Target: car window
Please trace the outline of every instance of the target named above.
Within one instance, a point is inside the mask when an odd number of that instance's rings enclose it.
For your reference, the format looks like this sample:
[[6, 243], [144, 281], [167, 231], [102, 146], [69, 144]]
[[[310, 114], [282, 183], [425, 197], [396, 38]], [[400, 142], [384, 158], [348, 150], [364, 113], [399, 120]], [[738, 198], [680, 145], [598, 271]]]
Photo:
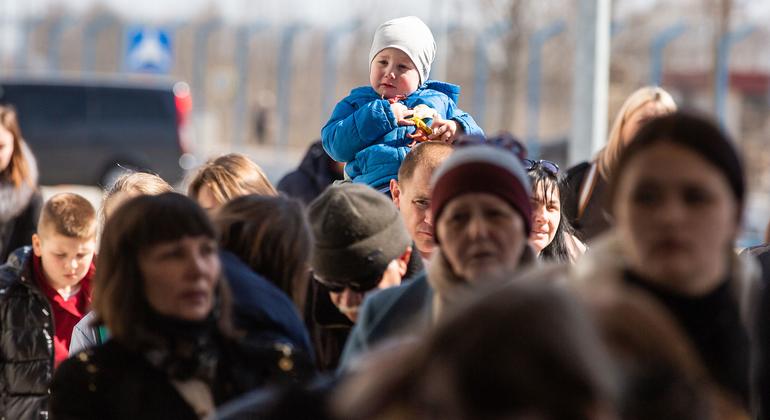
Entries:
[[92, 103], [92, 114], [103, 120], [118, 120], [123, 121], [132, 120], [153, 121], [174, 121], [174, 106], [172, 93], [159, 90], [139, 89], [103, 88], [90, 88], [89, 93]]
[[71, 124], [82, 124], [86, 117], [86, 110], [85, 91], [82, 87], [31, 85], [2, 85], [0, 89], [0, 102], [13, 104], [17, 110], [22, 127], [36, 126], [41, 123], [50, 126], [61, 126]]

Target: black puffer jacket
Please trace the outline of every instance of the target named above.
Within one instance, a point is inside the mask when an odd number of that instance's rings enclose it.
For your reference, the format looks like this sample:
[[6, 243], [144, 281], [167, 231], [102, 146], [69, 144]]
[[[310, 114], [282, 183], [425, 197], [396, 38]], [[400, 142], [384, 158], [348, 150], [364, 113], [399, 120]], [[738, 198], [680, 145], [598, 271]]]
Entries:
[[54, 364], [54, 349], [53, 344], [54, 328], [50, 304], [39, 289], [32, 274], [32, 251], [30, 247], [23, 247], [13, 252], [4, 266], [0, 267], [0, 367], [2, 376], [0, 391], [0, 420], [18, 420], [47, 418], [48, 390], [53, 374]]
[[607, 202], [609, 185], [597, 171], [595, 185], [581, 217], [578, 218], [580, 193], [582, 186], [590, 171], [592, 165], [588, 162], [583, 162], [567, 170], [562, 183], [562, 211], [580, 240], [589, 244], [592, 240], [608, 230], [611, 225], [611, 218], [607, 209]]
[[277, 189], [291, 197], [300, 199], [307, 205], [325, 190], [324, 189], [335, 181], [343, 178], [342, 174], [334, 173], [331, 169], [335, 162], [330, 158], [323, 148], [320, 141], [316, 141], [310, 147], [297, 169], [289, 173], [282, 178], [277, 185]]

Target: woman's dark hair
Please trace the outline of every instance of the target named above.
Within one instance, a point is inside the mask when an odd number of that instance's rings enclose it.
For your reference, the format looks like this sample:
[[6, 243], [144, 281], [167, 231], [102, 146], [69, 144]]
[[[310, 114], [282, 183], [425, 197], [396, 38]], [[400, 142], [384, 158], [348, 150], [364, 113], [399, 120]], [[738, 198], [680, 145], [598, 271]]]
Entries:
[[308, 278], [307, 272], [311, 249], [311, 235], [304, 209], [300, 201], [282, 196], [266, 196], [253, 194], [235, 198], [224, 205], [216, 214], [214, 219], [220, 233], [220, 245], [225, 249], [235, 254], [257, 273], [265, 277], [292, 298], [297, 307], [301, 309], [304, 304]]
[[683, 112], [677, 112], [668, 115], [656, 118], [645, 124], [637, 133], [621, 155], [617, 168], [617, 172], [610, 184], [608, 208], [612, 208], [623, 174], [628, 165], [637, 155], [653, 146], [663, 143], [668, 143], [686, 148], [699, 156], [718, 170], [726, 179], [738, 206], [737, 216], [741, 216], [744, 204], [745, 190], [745, 179], [741, 160], [729, 137], [713, 122], [709, 118]]
[[[131, 199], [117, 208], [114, 214], [107, 220], [101, 240], [97, 271], [94, 286], [93, 308], [98, 315], [100, 321], [106, 325], [111, 335], [130, 348], [140, 348], [147, 343], [155, 340], [153, 325], [149, 325], [148, 317], [152, 310], [145, 296], [144, 283], [139, 265], [140, 254], [155, 245], [188, 237], [204, 236], [216, 240], [216, 233], [206, 213], [193, 200], [176, 193], [165, 193], [155, 196], [143, 195]], [[231, 335], [230, 305], [225, 282], [221, 278], [217, 285], [218, 322], [220, 331], [226, 335]]]
[[[562, 209], [560, 209], [559, 224], [553, 239], [540, 253], [540, 257], [544, 260], [562, 262], [570, 262], [570, 255], [566, 237], [574, 232]], [[540, 189], [543, 196], [547, 203], [551, 194], [558, 194], [563, 207], [565, 200], [563, 191], [567, 190], [557, 176], [545, 168], [541, 165], [535, 165], [528, 173], [532, 187], [532, 198], [535, 199], [535, 190]]]

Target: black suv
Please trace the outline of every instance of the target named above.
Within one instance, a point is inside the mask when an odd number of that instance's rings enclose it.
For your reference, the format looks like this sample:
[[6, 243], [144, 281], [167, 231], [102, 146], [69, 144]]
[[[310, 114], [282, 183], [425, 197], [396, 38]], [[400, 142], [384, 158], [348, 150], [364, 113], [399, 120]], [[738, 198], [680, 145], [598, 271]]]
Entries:
[[144, 170], [156, 173], [172, 184], [180, 180], [184, 173], [182, 165], [189, 157], [184, 134], [186, 122], [191, 106], [189, 87], [184, 82], [137, 80], [13, 79], [1, 79], [0, 84], [0, 103], [15, 105], [23, 135], [37, 159], [42, 185], [73, 184], [105, 186], [125, 168]]

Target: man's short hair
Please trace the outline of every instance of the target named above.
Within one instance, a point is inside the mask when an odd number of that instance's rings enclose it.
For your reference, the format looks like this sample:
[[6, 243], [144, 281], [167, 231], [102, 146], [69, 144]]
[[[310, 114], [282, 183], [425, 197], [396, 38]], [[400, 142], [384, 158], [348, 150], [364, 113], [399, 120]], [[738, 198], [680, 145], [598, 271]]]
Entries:
[[418, 166], [426, 168], [431, 173], [452, 153], [453, 147], [447, 143], [430, 141], [419, 144], [412, 149], [405, 157], [398, 171], [398, 181], [402, 183], [412, 178]]
[[56, 233], [70, 238], [87, 239], [95, 237], [96, 229], [96, 213], [94, 208], [88, 200], [78, 194], [72, 193], [61, 193], [53, 196], [45, 203], [42, 209], [38, 223], [38, 232], [44, 231]]

